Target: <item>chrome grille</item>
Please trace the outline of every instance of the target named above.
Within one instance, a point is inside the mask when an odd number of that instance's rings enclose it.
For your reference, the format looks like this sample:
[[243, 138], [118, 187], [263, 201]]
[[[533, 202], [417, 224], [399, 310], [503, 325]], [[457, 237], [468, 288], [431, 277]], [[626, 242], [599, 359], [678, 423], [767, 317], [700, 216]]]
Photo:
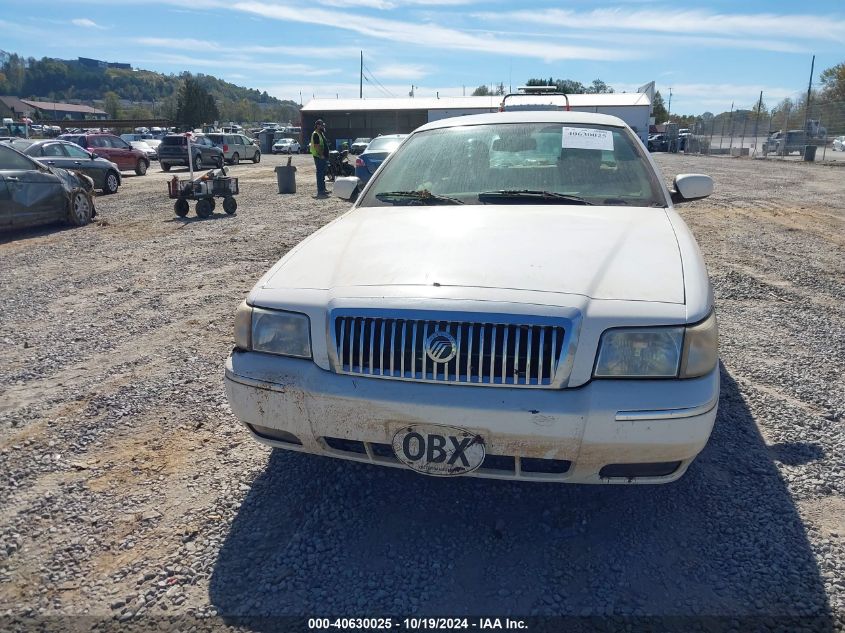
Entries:
[[[472, 320], [443, 320], [443, 312], [430, 315], [438, 318], [409, 318], [364, 314], [334, 314], [332, 322], [332, 332], [336, 354], [334, 369], [339, 373], [405, 380], [497, 386], [548, 387], [556, 386], [556, 379], [567, 332], [565, 326], [552, 319], [529, 319], [525, 317], [507, 317], [507, 322], [484, 322]], [[448, 333], [454, 342], [455, 356], [445, 362], [436, 362], [425, 352], [426, 340], [436, 332]]]

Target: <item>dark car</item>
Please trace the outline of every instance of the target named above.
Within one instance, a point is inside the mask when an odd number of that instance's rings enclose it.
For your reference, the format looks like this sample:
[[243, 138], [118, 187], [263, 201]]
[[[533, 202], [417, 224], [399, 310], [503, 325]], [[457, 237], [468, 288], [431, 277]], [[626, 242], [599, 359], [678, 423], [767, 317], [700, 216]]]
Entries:
[[143, 152], [135, 149], [128, 143], [122, 139], [112, 134], [100, 133], [86, 133], [82, 134], [63, 134], [56, 138], [71, 142], [117, 165], [121, 171], [128, 171], [133, 170], [138, 175], [144, 175], [149, 167], [149, 160]]
[[[188, 147], [188, 137], [184, 134], [172, 134], [164, 137], [158, 149], [159, 161], [163, 171], [168, 172], [173, 165], [189, 166]], [[224, 155], [223, 150], [217, 147], [205, 136], [191, 136], [191, 160], [194, 170], [198, 171], [210, 167], [222, 168], [224, 163]]]
[[109, 161], [83, 149], [75, 143], [59, 140], [44, 140], [36, 141], [19, 139], [8, 143], [14, 148], [46, 165], [82, 172], [93, 180], [94, 188], [101, 190], [106, 194], [113, 194], [117, 192], [121, 182], [120, 170], [117, 165]]
[[44, 165], [6, 144], [0, 144], [0, 229], [17, 228], [61, 221], [78, 226], [88, 224], [94, 215], [93, 182], [83, 174]]
[[406, 134], [394, 134], [380, 136], [370, 141], [365, 150], [358, 157], [355, 162], [355, 176], [358, 177], [362, 184], [367, 182], [371, 176], [381, 164], [401, 143], [408, 135]]

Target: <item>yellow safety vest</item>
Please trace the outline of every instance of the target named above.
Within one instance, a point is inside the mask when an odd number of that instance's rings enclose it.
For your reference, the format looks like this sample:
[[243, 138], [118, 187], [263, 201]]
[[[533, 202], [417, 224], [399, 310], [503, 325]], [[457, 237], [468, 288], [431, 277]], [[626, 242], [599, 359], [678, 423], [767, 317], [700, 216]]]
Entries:
[[[326, 152], [327, 144], [327, 140], [323, 133], [316, 130], [311, 134], [311, 140], [309, 144], [310, 154], [316, 158], [326, 158], [327, 150]], [[313, 140], [314, 134], [317, 134], [320, 140], [319, 144], [314, 144]]]

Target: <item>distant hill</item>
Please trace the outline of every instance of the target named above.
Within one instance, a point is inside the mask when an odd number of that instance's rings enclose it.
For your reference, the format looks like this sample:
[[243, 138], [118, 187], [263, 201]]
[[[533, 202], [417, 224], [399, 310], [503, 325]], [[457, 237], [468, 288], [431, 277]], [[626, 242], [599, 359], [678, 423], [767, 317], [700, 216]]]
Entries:
[[299, 119], [299, 104], [292, 101], [278, 99], [258, 90], [238, 86], [209, 75], [185, 73], [166, 75], [152, 71], [127, 68], [127, 64], [110, 64], [87, 59], [63, 60], [45, 57], [39, 60], [0, 51], [0, 94], [38, 99], [84, 103], [108, 110], [110, 104], [117, 104], [119, 116], [137, 118], [155, 117], [174, 118], [176, 107], [176, 95], [183, 77], [192, 76], [214, 97], [220, 111], [220, 121], [253, 121], [268, 120], [297, 123]]

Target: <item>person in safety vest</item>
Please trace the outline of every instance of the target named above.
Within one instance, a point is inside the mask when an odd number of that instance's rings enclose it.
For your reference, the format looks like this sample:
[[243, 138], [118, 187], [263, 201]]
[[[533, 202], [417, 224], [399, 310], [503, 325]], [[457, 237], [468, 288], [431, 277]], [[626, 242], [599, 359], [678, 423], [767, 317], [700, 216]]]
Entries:
[[325, 184], [325, 179], [329, 155], [329, 148], [328, 141], [325, 135], [325, 124], [322, 119], [318, 119], [315, 123], [315, 128], [311, 136], [311, 140], [309, 145], [310, 153], [314, 158], [317, 176], [317, 193], [318, 197], [324, 197], [328, 195]]

